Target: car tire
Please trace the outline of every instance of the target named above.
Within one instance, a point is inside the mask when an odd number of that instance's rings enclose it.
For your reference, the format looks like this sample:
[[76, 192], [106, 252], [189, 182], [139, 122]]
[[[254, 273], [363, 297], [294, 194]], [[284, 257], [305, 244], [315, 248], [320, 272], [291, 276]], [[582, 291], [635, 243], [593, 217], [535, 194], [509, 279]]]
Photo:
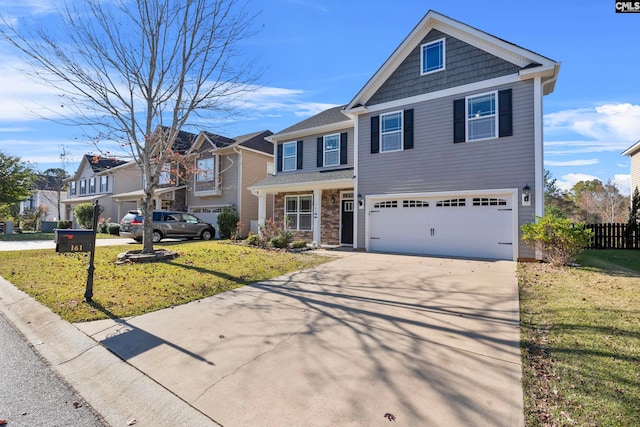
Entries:
[[202, 240], [206, 240], [206, 241], [210, 240], [214, 237], [214, 233], [213, 230], [207, 229], [206, 229], [202, 231], [201, 236], [200, 236]]
[[158, 243], [162, 240], [163, 236], [161, 232], [158, 230], [153, 230], [152, 235], [152, 242], [154, 243]]
[[134, 240], [138, 243], [142, 243], [142, 238], [135, 238]]

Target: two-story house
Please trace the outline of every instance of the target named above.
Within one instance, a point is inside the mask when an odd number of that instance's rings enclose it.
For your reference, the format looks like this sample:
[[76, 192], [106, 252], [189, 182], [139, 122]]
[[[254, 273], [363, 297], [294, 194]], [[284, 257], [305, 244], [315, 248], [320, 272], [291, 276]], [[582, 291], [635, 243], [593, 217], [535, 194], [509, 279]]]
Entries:
[[[273, 168], [273, 145], [266, 138], [273, 134], [266, 130], [232, 138], [228, 138], [207, 132], [200, 132], [189, 153], [194, 163], [193, 167], [194, 173], [191, 179], [187, 200], [188, 210], [203, 220], [216, 225], [218, 215], [224, 207], [231, 206], [235, 207], [241, 225], [240, 236], [246, 236], [250, 230], [257, 231], [258, 223], [258, 200], [247, 188], [266, 177]], [[267, 210], [272, 210], [272, 200], [268, 199], [265, 206]], [[215, 231], [219, 235], [217, 226]]]
[[630, 174], [631, 178], [630, 183], [630, 192], [632, 196], [635, 189], [640, 187], [640, 140], [623, 152], [622, 155], [629, 156], [630, 160]]
[[115, 223], [119, 218], [118, 206], [113, 201], [111, 196], [116, 193], [130, 191], [139, 187], [139, 178], [132, 179], [133, 175], [127, 172], [119, 174], [126, 162], [120, 160], [87, 154], [83, 157], [75, 174], [65, 181], [68, 187], [67, 194], [67, 199], [62, 201], [65, 206], [66, 218], [75, 220], [73, 210], [77, 204], [98, 202], [103, 208], [101, 216], [105, 218], [111, 218]]
[[[516, 260], [537, 255], [520, 240], [520, 226], [543, 214], [543, 149], [542, 98], [553, 91], [560, 63], [430, 10], [415, 28], [347, 105], [329, 110], [299, 123], [272, 136], [277, 167], [274, 175], [250, 188], [261, 200], [270, 194], [275, 195], [274, 218], [300, 233], [302, 237], [320, 244], [352, 244], [354, 248], [374, 251]], [[260, 221], [267, 219], [266, 210], [260, 209]]]

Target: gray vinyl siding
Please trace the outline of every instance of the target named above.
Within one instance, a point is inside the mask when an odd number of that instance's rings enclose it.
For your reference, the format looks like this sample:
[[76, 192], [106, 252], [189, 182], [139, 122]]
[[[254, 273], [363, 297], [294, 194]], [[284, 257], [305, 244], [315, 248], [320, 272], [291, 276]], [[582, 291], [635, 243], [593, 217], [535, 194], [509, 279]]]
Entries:
[[[534, 135], [534, 108], [533, 81], [526, 81], [498, 87], [490, 90], [512, 89], [513, 136], [473, 142], [453, 143], [453, 101], [471, 94], [488, 92], [489, 89], [446, 97], [402, 107], [414, 109], [414, 149], [395, 152], [370, 154], [370, 117], [387, 111], [359, 116], [358, 172], [358, 192], [363, 195], [382, 194], [463, 191], [516, 188], [520, 189], [527, 183], [533, 190], [535, 171]], [[358, 247], [365, 247], [365, 210], [358, 210]], [[535, 200], [531, 207], [519, 207], [519, 223], [531, 222], [534, 217]], [[533, 253], [521, 244], [519, 250], [519, 257], [533, 257]]]
[[[436, 30], [432, 30], [393, 73], [367, 103], [367, 105], [373, 105], [404, 98], [503, 76], [518, 73], [519, 67]], [[421, 76], [421, 45], [425, 43], [445, 37], [445, 70], [439, 71]]]
[[[303, 141], [303, 169], [294, 171], [286, 171], [277, 172], [277, 174], [303, 173], [316, 171], [348, 168], [352, 168], [354, 164], [354, 131], [352, 127], [320, 134], [312, 134], [303, 138], [299, 138], [294, 141]], [[341, 165], [337, 165], [319, 168], [317, 166], [317, 155], [316, 150], [317, 138], [329, 135], [345, 133], [347, 133], [347, 142], [348, 146], [347, 153], [347, 164]], [[293, 142], [293, 141], [285, 141], [282, 143]], [[277, 162], [277, 158], [273, 161]]]

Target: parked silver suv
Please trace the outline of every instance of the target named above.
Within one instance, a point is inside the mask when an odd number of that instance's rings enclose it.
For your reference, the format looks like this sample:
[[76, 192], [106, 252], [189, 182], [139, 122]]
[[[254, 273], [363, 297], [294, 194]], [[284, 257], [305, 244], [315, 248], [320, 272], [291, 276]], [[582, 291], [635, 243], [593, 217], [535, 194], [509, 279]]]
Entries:
[[[215, 228], [210, 224], [202, 221], [195, 216], [184, 212], [164, 211], [153, 211], [153, 226], [152, 239], [153, 243], [158, 243], [164, 238], [185, 238], [190, 239], [198, 237], [204, 240], [211, 240], [215, 235]], [[141, 210], [131, 210], [120, 220], [120, 236], [132, 238], [140, 243], [143, 238], [143, 219]]]

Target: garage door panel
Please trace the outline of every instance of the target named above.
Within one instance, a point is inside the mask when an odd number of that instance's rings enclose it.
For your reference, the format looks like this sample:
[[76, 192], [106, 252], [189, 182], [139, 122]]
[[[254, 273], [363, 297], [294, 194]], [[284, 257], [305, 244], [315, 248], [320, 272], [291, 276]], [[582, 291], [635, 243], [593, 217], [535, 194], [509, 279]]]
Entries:
[[513, 212], [511, 206], [510, 196], [501, 198], [490, 197], [422, 198], [417, 203], [415, 199], [399, 198], [377, 202], [375, 198], [369, 213], [369, 248], [373, 251], [380, 251], [431, 255], [506, 259], [513, 259]]

